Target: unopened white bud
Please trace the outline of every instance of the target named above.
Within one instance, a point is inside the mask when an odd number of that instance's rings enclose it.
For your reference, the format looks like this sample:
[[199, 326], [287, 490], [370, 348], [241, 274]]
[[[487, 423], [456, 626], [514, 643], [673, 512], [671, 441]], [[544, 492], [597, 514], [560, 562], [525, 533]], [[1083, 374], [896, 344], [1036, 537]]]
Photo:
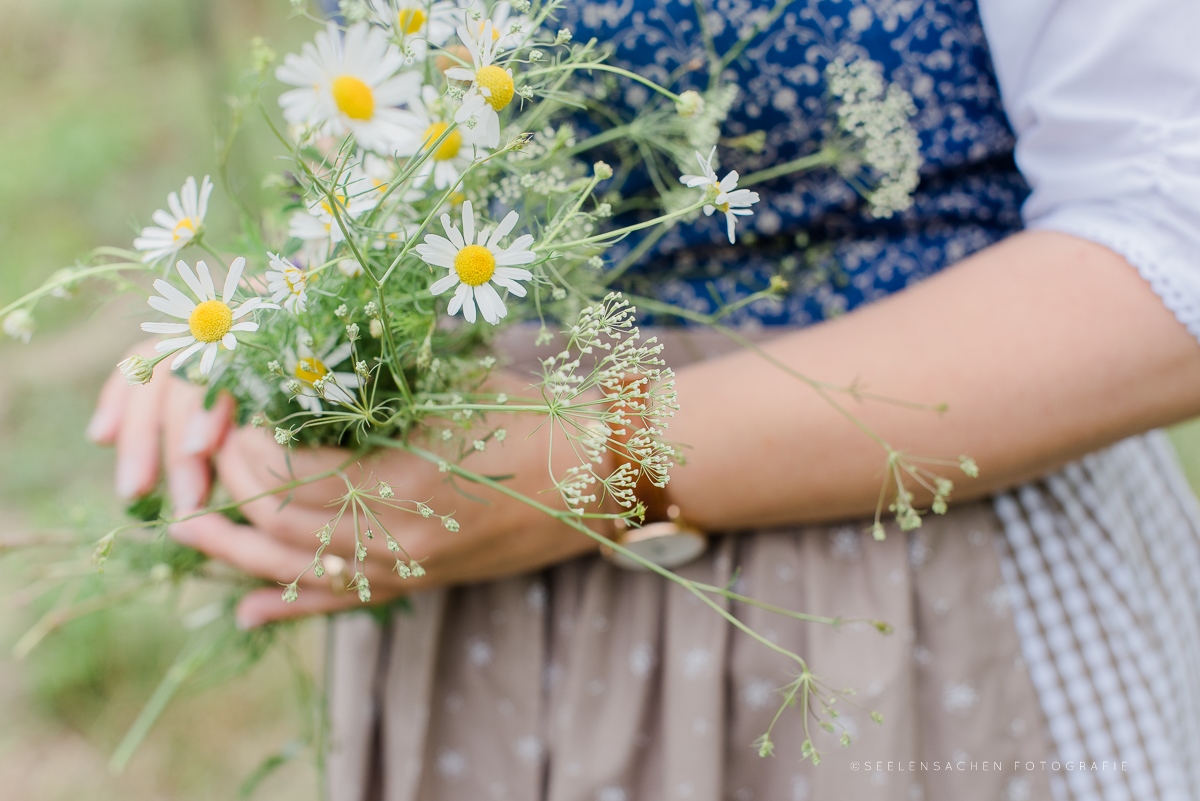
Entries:
[[383, 323], [377, 318], [375, 318], [370, 321], [369, 332], [372, 338], [378, 339], [382, 337], [383, 333]]
[[18, 309], [8, 313], [3, 322], [3, 330], [5, 334], [12, 338], [25, 343], [29, 342], [34, 331], [35, 323], [33, 316], [27, 309]]
[[147, 383], [152, 379], [154, 366], [151, 361], [140, 355], [134, 355], [122, 360], [117, 367], [130, 385], [142, 385]]
[[677, 111], [681, 116], [689, 118], [697, 115], [703, 113], [705, 106], [704, 98], [696, 90], [689, 90], [682, 93], [676, 103], [676, 107]]

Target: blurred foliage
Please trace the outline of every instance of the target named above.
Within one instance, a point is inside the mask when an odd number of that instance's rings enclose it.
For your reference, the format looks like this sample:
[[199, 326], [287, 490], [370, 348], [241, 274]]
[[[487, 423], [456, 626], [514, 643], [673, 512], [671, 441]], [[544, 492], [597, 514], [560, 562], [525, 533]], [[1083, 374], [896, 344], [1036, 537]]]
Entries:
[[[0, 0], [0, 217], [0, 296], [11, 300], [102, 243], [125, 247], [187, 175], [216, 174], [217, 138], [228, 116], [227, 95], [248, 63], [250, 38], [260, 35], [283, 53], [311, 34], [311, 25], [290, 19], [288, 0]], [[0, 796], [38, 801], [236, 798], [240, 784], [303, 728], [282, 653], [216, 692], [186, 691], [121, 778], [108, 775], [107, 759], [187, 640], [175, 612], [195, 607], [203, 598], [184, 598], [169, 584], [151, 590], [147, 602], [118, 607], [60, 626], [20, 663], [9, 656], [13, 645], [44, 613], [104, 589], [113, 571], [88, 577], [75, 600], [42, 590], [52, 579], [47, 550], [7, 555], [0, 563], [0, 755]], [[128, 305], [105, 307], [87, 286], [76, 300], [42, 304], [33, 344], [0, 343], [5, 380], [0, 387], [0, 536], [21, 536], [31, 531], [61, 539], [77, 528], [94, 540], [122, 516], [111, 492], [112, 456], [82, 438], [98, 385], [139, 331]], [[278, 145], [252, 112], [231, 156], [231, 188], [251, 209], [257, 206]], [[311, 770], [292, 770], [267, 777], [256, 798], [317, 798]], [[229, 203], [214, 202], [209, 223], [218, 229], [236, 223]]]

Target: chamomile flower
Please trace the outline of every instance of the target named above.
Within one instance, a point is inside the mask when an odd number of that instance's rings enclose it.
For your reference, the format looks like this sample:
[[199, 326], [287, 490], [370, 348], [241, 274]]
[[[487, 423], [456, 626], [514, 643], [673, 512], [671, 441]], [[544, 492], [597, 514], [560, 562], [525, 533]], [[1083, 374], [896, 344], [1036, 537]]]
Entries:
[[439, 0], [429, 3], [418, 0], [371, 0], [372, 20], [390, 33], [394, 40], [398, 40], [402, 47], [407, 46], [415, 59], [425, 58], [428, 44], [443, 45], [452, 37], [459, 20], [459, 8], [450, 0]]
[[531, 271], [511, 266], [532, 263], [537, 255], [527, 248], [533, 244], [533, 236], [526, 234], [517, 238], [506, 248], [499, 248], [499, 242], [513, 230], [519, 219], [516, 211], [510, 212], [494, 230], [485, 229], [475, 238], [473, 210], [470, 201], [464, 201], [462, 208], [462, 230], [452, 224], [448, 214], [442, 214], [441, 221], [448, 238], [430, 234], [415, 249], [422, 259], [431, 265], [448, 269], [448, 274], [431, 285], [430, 293], [437, 296], [457, 287], [448, 307], [448, 313], [453, 316], [461, 308], [468, 323], [476, 322], [476, 304], [484, 319], [493, 325], [508, 313], [496, 289], [497, 285], [520, 297], [526, 296], [526, 289], [518, 282], [532, 279]]
[[272, 253], [268, 253], [271, 268], [265, 274], [272, 303], [282, 303], [283, 308], [294, 314], [306, 311], [308, 274], [287, 259]]
[[512, 3], [502, 0], [492, 8], [491, 13], [485, 16], [473, 6], [465, 10], [465, 23], [475, 31], [477, 37], [482, 38], [486, 21], [492, 22], [491, 37], [498, 49], [511, 49], [523, 46], [532, 35], [531, 24], [526, 16], [512, 14]]
[[291, 392], [297, 383], [301, 390], [294, 395], [297, 402], [308, 411], [318, 415], [322, 412], [322, 399], [332, 403], [351, 405], [357, 403], [352, 392], [359, 387], [359, 378], [354, 372], [336, 371], [330, 368], [337, 367], [352, 356], [352, 346], [348, 341], [339, 345], [332, 341], [323, 348], [314, 350], [312, 346], [312, 336], [301, 330], [295, 349], [284, 350], [284, 363], [286, 378], [282, 385], [285, 392]]
[[[307, 242], [317, 243], [324, 246], [315, 248], [323, 259], [329, 252], [332, 246], [343, 241], [345, 237], [342, 225], [338, 223], [334, 213], [335, 208], [329, 197], [322, 195], [309, 203], [306, 211], [295, 212], [289, 220], [289, 235]], [[377, 190], [378, 184], [367, 175], [358, 166], [347, 172], [341, 185], [333, 191], [337, 212], [344, 222], [354, 219], [375, 208], [382, 193]]]
[[184, 334], [157, 343], [155, 350], [162, 354], [178, 352], [170, 366], [172, 370], [178, 369], [193, 355], [203, 350], [199, 371], [206, 376], [211, 371], [220, 345], [231, 351], [237, 346], [236, 332], [254, 332], [259, 324], [253, 321], [236, 322], [258, 308], [279, 308], [255, 296], [236, 306], [232, 305], [246, 262], [244, 258], [239, 257], [232, 264], [226, 277], [221, 298], [217, 298], [213, 281], [204, 261], [197, 262], [195, 274], [183, 260], [178, 261], [175, 269], [199, 302], [195, 302], [162, 278], [153, 284], [160, 296], [152, 296], [147, 300], [152, 308], [186, 322], [145, 322], [141, 327], [144, 332], [160, 334]]
[[695, 156], [702, 169], [703, 175], [683, 175], [680, 180], [687, 186], [693, 188], [704, 187], [710, 202], [703, 207], [704, 215], [711, 216], [716, 210], [724, 213], [726, 217], [728, 238], [732, 245], [735, 241], [735, 221], [737, 216], [748, 216], [753, 214], [749, 207], [760, 200], [759, 193], [744, 189], [737, 189], [738, 171], [731, 171], [723, 178], [719, 180], [711, 164], [716, 152], [715, 145], [706, 160], [698, 151]]
[[387, 33], [364, 22], [351, 26], [343, 36], [333, 23], [316, 36], [315, 44], [305, 43], [301, 55], [289, 54], [275, 74], [280, 81], [300, 87], [281, 94], [279, 101], [289, 123], [337, 136], [351, 133], [362, 148], [389, 154], [404, 144], [411, 128], [408, 112], [398, 108], [416, 95], [421, 84], [420, 74], [410, 71], [397, 74], [406, 60], [397, 48], [388, 42]]
[[455, 116], [456, 122], [465, 123], [474, 117], [480, 134], [479, 140], [485, 147], [498, 148], [500, 141], [500, 125], [498, 113], [509, 105], [516, 92], [512, 71], [493, 64], [498, 48], [498, 40], [494, 38], [492, 22], [488, 19], [478, 37], [473, 34], [470, 26], [460, 26], [457, 31], [459, 37], [467, 47], [472, 59], [473, 69], [454, 67], [445, 70], [445, 75], [452, 80], [467, 81], [471, 84], [464, 96], [462, 104]]
[[188, 245], [201, 231], [207, 210], [208, 200], [213, 188], [209, 176], [205, 176], [198, 188], [194, 177], [188, 177], [179, 193], [173, 192], [168, 195], [168, 210], [156, 210], [151, 218], [157, 225], [143, 228], [141, 235], [134, 240], [134, 248], [143, 252], [143, 262], [152, 263], [174, 255]]
[[421, 99], [412, 101], [410, 109], [416, 119], [420, 134], [417, 147], [399, 155], [412, 156], [426, 148], [438, 143], [430, 155], [422, 164], [413, 178], [414, 185], [421, 186], [432, 176], [435, 189], [443, 190], [457, 182], [462, 173], [476, 157], [487, 154], [477, 143], [481, 132], [462, 125], [452, 128], [447, 120], [451, 115], [443, 113], [443, 100], [434, 87], [426, 86], [422, 89]]

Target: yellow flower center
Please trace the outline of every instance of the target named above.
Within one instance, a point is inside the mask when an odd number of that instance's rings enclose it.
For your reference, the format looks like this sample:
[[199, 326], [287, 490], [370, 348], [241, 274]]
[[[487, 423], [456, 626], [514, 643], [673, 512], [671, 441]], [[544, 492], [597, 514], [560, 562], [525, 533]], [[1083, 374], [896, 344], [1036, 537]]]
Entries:
[[344, 75], [334, 79], [332, 86], [332, 92], [336, 106], [343, 114], [352, 119], [364, 121], [372, 119], [374, 112], [375, 103], [372, 90], [366, 83], [356, 77]]
[[299, 359], [294, 371], [296, 378], [310, 384], [328, 375], [329, 371], [325, 364], [318, 359], [311, 357]]
[[[320, 206], [329, 217], [334, 217], [334, 209], [327, 198], [320, 201]], [[340, 194], [335, 195], [339, 211], [345, 213], [347, 206], [347, 196]], [[327, 228], [329, 227], [327, 223]]]
[[190, 315], [188, 321], [191, 334], [199, 341], [208, 343], [220, 341], [231, 329], [233, 322], [233, 311], [228, 305], [219, 300], [208, 300], [197, 305]]
[[[497, 41], [501, 38], [501, 34], [495, 23], [493, 21], [491, 37], [493, 41]], [[477, 31], [478, 36], [482, 36], [487, 26], [487, 20], [485, 20], [479, 24], [478, 33]]]
[[419, 8], [406, 8], [399, 10], [397, 27], [400, 32], [406, 35], [410, 35], [418, 33], [426, 22], [427, 16], [424, 10]]
[[[457, 156], [461, 148], [462, 142], [462, 134], [457, 130], [453, 130], [446, 136], [433, 152], [434, 161], [448, 161]], [[429, 144], [436, 141], [449, 128], [449, 124], [445, 122], [435, 122], [426, 129], [424, 136], [424, 143]]]
[[513, 79], [505, 70], [492, 64], [483, 67], [476, 72], [476, 84], [481, 88], [486, 88], [491, 94], [485, 97], [489, 105], [497, 112], [506, 107], [511, 101], [515, 92], [515, 87]]
[[173, 230], [173, 237], [174, 241], [178, 241], [182, 239], [190, 239], [196, 234], [196, 222], [193, 218], [185, 217], [179, 221]]
[[730, 206], [727, 202], [723, 204], [719, 204], [715, 205], [715, 209], [723, 213], [728, 213], [730, 210]]
[[307, 278], [304, 272], [300, 271], [285, 270], [283, 273], [285, 283], [291, 293], [299, 295], [300, 293], [304, 292], [306, 288]]
[[470, 244], [461, 249], [456, 256], [454, 262], [454, 268], [461, 281], [470, 286], [479, 286], [491, 279], [495, 271], [496, 263], [494, 256], [487, 248], [479, 245]]

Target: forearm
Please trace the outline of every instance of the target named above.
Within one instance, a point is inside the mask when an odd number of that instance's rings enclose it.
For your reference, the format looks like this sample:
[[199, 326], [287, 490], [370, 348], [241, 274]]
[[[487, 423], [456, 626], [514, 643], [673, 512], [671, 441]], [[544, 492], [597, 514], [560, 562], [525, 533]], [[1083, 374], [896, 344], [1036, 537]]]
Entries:
[[[915, 454], [953, 458], [968, 453], [980, 466], [980, 477], [970, 481], [953, 469], [957, 498], [977, 497], [1030, 478], [1123, 437], [1200, 414], [1200, 347], [1123, 258], [1100, 246], [1058, 233], [1032, 232], [1017, 235], [904, 292], [846, 316], [773, 341], [763, 350], [804, 374], [834, 384], [864, 383], [871, 392], [905, 400], [949, 404], [944, 414], [834, 396], [894, 448]], [[869, 515], [875, 509], [884, 475], [886, 451], [809, 387], [750, 351], [680, 369], [677, 384], [682, 408], [669, 429], [670, 438], [686, 445], [686, 464], [674, 470], [670, 491], [689, 517], [710, 530], [751, 525], [829, 520]]]

